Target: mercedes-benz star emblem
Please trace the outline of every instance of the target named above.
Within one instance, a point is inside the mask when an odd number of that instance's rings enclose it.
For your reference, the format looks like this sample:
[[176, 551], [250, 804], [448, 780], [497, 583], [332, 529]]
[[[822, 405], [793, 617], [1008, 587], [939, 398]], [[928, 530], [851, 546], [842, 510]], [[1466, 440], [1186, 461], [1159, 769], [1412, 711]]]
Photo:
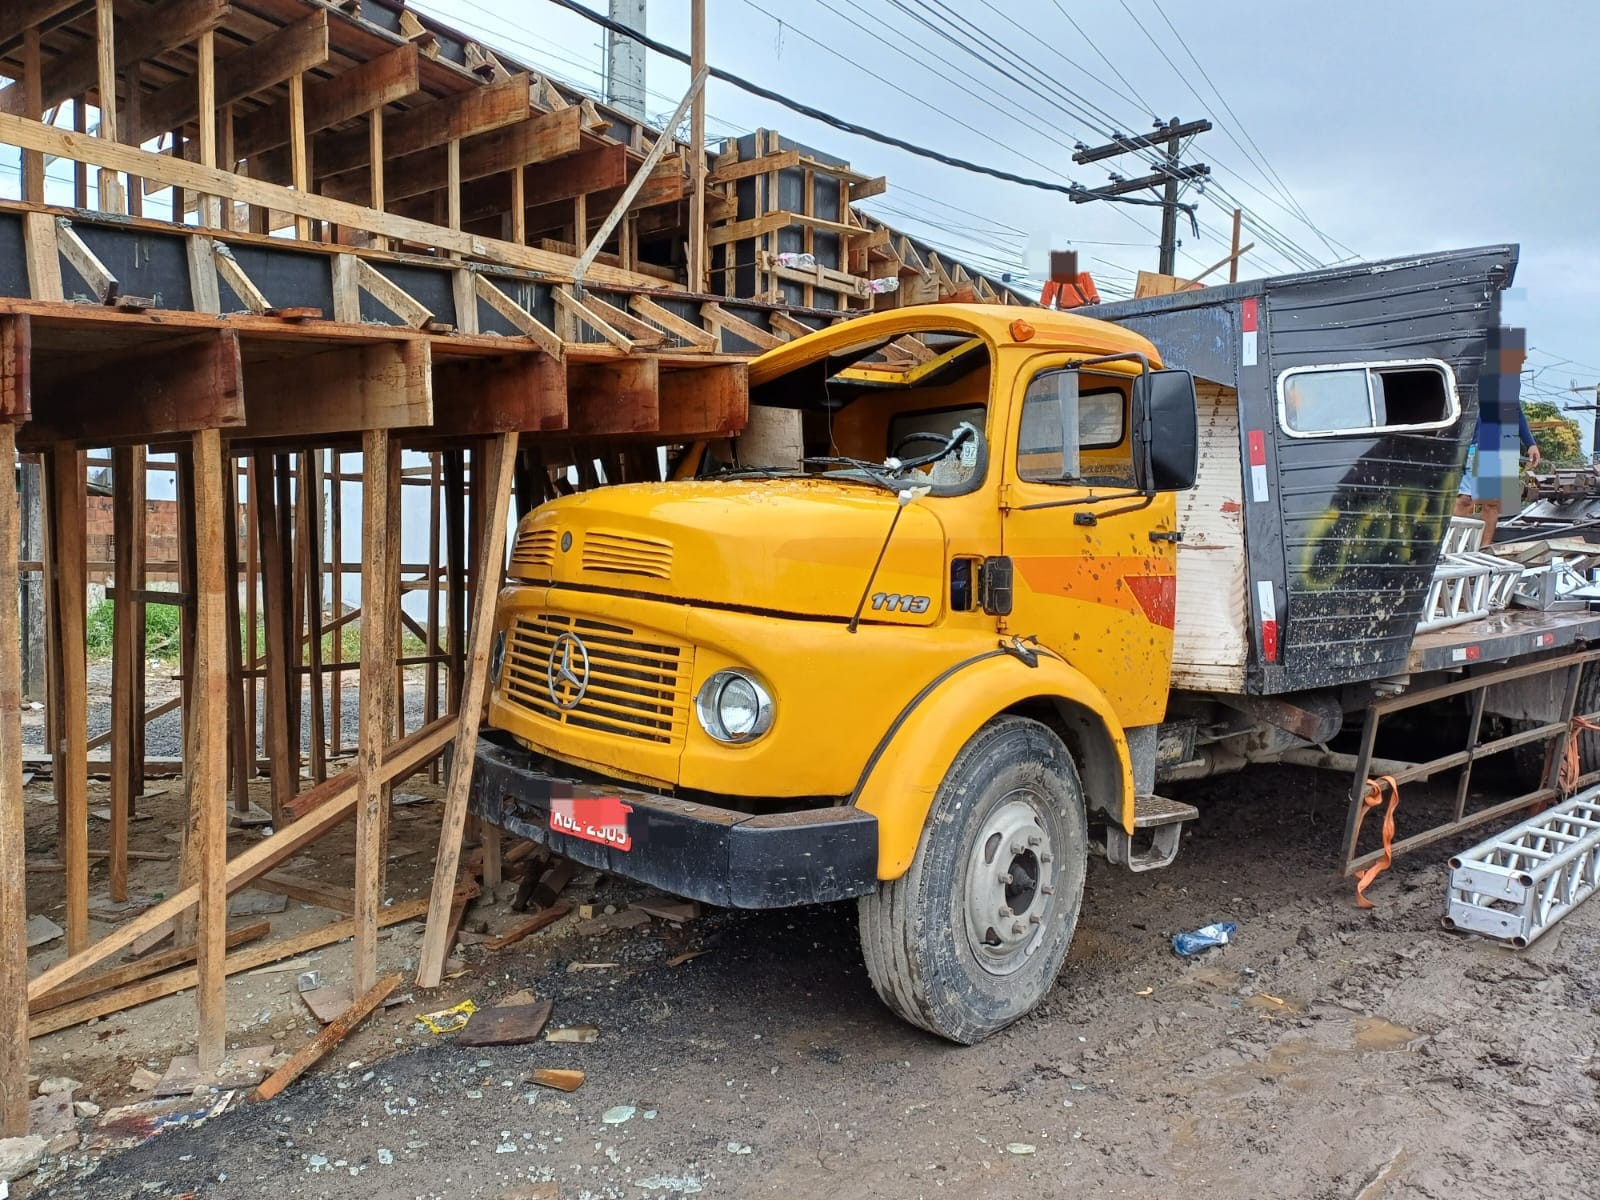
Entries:
[[588, 688], [590, 668], [587, 650], [581, 639], [572, 633], [562, 633], [554, 642], [547, 662], [547, 682], [550, 698], [557, 707], [564, 710], [574, 709], [583, 699]]

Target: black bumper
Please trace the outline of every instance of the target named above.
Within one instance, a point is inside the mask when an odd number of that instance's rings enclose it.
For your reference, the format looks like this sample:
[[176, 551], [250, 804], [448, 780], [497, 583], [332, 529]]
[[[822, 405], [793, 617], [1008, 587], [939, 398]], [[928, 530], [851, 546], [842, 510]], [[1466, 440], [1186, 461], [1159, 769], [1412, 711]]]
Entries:
[[[876, 817], [851, 807], [830, 807], [794, 812], [756, 815], [620, 787], [579, 781], [569, 769], [517, 746], [487, 739], [479, 741], [470, 796], [470, 809], [483, 819], [581, 863], [679, 895], [726, 907], [757, 909], [836, 901], [869, 893], [877, 889], [878, 835]], [[626, 804], [626, 851], [551, 828], [551, 800], [605, 803], [619, 799]]]

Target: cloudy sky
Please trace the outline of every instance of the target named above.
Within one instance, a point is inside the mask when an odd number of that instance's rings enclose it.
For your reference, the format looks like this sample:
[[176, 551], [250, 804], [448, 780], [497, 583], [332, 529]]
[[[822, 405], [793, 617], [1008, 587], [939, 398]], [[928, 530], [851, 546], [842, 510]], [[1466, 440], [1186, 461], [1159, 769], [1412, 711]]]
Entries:
[[[1131, 160], [1080, 167], [1070, 161], [1075, 143], [1101, 144], [1110, 131], [1145, 132], [1156, 118], [1208, 116], [1217, 127], [1185, 149], [1185, 162], [1209, 162], [1214, 177], [1199, 196], [1200, 237], [1184, 230], [1178, 270], [1196, 273], [1224, 256], [1235, 201], [1245, 207], [1246, 278], [1336, 261], [1507, 241], [1522, 245], [1516, 294], [1506, 318], [1529, 329], [1529, 396], [1569, 400], [1571, 385], [1600, 385], [1600, 222], [1596, 218], [1597, 155], [1581, 132], [1600, 110], [1600, 77], [1591, 60], [1600, 39], [1600, 6], [1589, 0], [1534, 0], [1513, 6], [1487, 0], [1346, 0], [1338, 5], [1184, 0], [709, 0], [709, 61], [818, 108], [955, 156], [1051, 182], [1106, 183], [1108, 171], [1146, 173]], [[1157, 266], [1158, 211], [1106, 203], [1075, 205], [1060, 195], [975, 176], [834, 130], [712, 80], [708, 103], [714, 137], [768, 127], [889, 178], [890, 192], [866, 206], [884, 219], [995, 273], [1038, 274], [1046, 247], [1076, 247], [1108, 296], [1129, 290], [1134, 271]], [[602, 30], [544, 0], [411, 0], [413, 5], [563, 79], [598, 91], [603, 63]], [[650, 54], [647, 112], [665, 120], [687, 87], [687, 68]], [[664, 43], [688, 49], [688, 0], [650, 0], [648, 32]]]

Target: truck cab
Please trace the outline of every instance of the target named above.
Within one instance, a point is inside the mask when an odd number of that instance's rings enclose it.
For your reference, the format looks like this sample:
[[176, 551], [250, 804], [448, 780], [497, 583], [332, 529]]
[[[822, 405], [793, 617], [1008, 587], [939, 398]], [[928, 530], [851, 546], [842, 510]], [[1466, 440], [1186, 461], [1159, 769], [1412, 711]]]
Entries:
[[1167, 707], [1176, 599], [1176, 493], [1195, 481], [1195, 384], [1136, 332], [1061, 312], [949, 304], [898, 309], [830, 327], [757, 357], [749, 366], [751, 412], [765, 434], [689, 455], [672, 481], [601, 488], [541, 505], [520, 522], [497, 618], [489, 725], [474, 767], [473, 810], [580, 862], [715, 904], [754, 908], [857, 899], [865, 960], [879, 996], [903, 1018], [957, 1042], [973, 1043], [1027, 1013], [1052, 987], [1076, 927], [1093, 822], [1113, 860], [1141, 868], [1170, 862], [1187, 808], [1153, 797], [1155, 731]]

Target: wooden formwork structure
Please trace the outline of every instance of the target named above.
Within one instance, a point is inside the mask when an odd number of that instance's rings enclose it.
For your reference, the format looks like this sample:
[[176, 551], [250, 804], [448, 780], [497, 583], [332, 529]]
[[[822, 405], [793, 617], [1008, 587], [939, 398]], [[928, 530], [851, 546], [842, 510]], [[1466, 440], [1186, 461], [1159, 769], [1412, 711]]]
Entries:
[[[707, 287], [709, 231], [739, 217], [733, 179], [698, 189], [709, 155], [611, 111], [389, 0], [12, 0], [0, 18], [0, 145], [20, 153], [21, 195], [0, 202], [0, 466], [36, 454], [45, 480], [48, 743], [66, 895], [66, 958], [29, 978], [20, 726], [19, 513], [12, 488], [0, 489], [0, 1137], [25, 1128], [28, 1038], [162, 995], [193, 989], [201, 1065], [222, 1059], [228, 974], [351, 937], [356, 993], [374, 984], [379, 926], [428, 913], [419, 983], [436, 982], [457, 884], [467, 787], [509, 515], [573, 486], [659, 477], [659, 448], [736, 434], [747, 420], [746, 358], [855, 309], [829, 284], [761, 300]], [[89, 925], [85, 477], [90, 452], [110, 451], [115, 528], [109, 882], [113, 898], [127, 893], [127, 831], [144, 771], [144, 606], [180, 606], [187, 813], [177, 878], [167, 897], [96, 940]], [[349, 820], [356, 836], [351, 919], [268, 946], [229, 953], [228, 896]], [[453, 748], [431, 898], [385, 908], [384, 867], [390, 790]], [[181, 515], [176, 591], [151, 590], [142, 524], [148, 470], [171, 454]], [[229, 858], [228, 821], [246, 816], [255, 773], [269, 777], [271, 834]], [[428, 561], [400, 561], [401, 491], [428, 488]], [[420, 640], [429, 690], [419, 728], [403, 724], [404, 630]], [[894, 234], [844, 238], [870, 277], [902, 271]], [[173, 949], [122, 965], [112, 959], [171, 922]], [[361, 698], [355, 744], [342, 743], [337, 717], [352, 673]], [[339, 631], [359, 619], [359, 660], [343, 659]], [[302, 690], [309, 694], [308, 781], [301, 781]], [[423, 621], [402, 612], [405, 587], [428, 593]], [[347, 577], [359, 578], [359, 608], [342, 605]], [[360, 480], [360, 513], [349, 512], [344, 486]], [[863, 180], [848, 175], [839, 202], [860, 197]], [[956, 279], [943, 276], [933, 295], [960, 294]], [[322, 729], [325, 689], [335, 718]], [[74, 129], [54, 121], [70, 105]]]

